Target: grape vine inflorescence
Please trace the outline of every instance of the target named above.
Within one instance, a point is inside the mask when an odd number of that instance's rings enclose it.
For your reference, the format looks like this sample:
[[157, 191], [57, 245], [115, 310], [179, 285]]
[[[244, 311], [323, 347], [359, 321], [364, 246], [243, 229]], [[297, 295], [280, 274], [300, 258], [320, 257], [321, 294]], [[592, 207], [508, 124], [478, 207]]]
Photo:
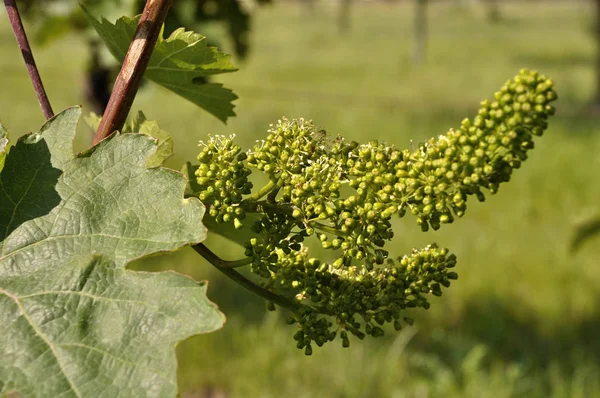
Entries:
[[[344, 347], [349, 346], [349, 333], [361, 339], [368, 335], [375, 337], [383, 335], [382, 324], [391, 323], [399, 330], [403, 322], [413, 322], [402, 314], [406, 308], [429, 308], [428, 293], [439, 297], [457, 276], [452, 270], [456, 263], [456, 256], [433, 244], [401, 257], [392, 258], [384, 247], [393, 237], [390, 219], [395, 215], [401, 217], [410, 211], [422, 230], [436, 229], [465, 214], [468, 196], [474, 195], [480, 202], [485, 199], [484, 190], [495, 193], [502, 182], [509, 181], [513, 170], [519, 168], [534, 145], [533, 136], [541, 136], [554, 109], [550, 104], [557, 98], [552, 81], [537, 72], [523, 70], [496, 93], [494, 101], [483, 101], [477, 116], [473, 120], [465, 119], [458, 129], [424, 143], [415, 150], [402, 150], [374, 141], [362, 145], [339, 138], [330, 139], [309, 121], [283, 119], [269, 129], [267, 138], [246, 153], [233, 143], [233, 137], [214, 137], [202, 145], [197, 172], [198, 196], [207, 206], [209, 215], [218, 223], [233, 223], [236, 228], [251, 228], [254, 233], [244, 247], [252, 272], [261, 278], [263, 288], [278, 295], [294, 315], [289, 321], [300, 326], [294, 337], [298, 346], [310, 355], [313, 343], [320, 346], [340, 335]], [[323, 248], [335, 253], [333, 261], [326, 262], [310, 257], [303, 243], [309, 236], [317, 239]], [[269, 176], [269, 184], [254, 192], [248, 178], [253, 168]], [[259, 214], [258, 220], [246, 226], [243, 221], [248, 213]]]

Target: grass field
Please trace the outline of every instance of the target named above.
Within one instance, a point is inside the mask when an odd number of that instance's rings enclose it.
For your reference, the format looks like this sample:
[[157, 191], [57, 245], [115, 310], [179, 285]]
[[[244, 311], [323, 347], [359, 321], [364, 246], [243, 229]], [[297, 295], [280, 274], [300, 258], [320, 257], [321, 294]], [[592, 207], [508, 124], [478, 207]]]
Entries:
[[[580, 2], [544, 5], [502, 5], [503, 20], [497, 24], [487, 23], [480, 10], [436, 3], [430, 9], [430, 43], [427, 62], [418, 67], [410, 64], [411, 7], [403, 4], [355, 4], [350, 33], [341, 35], [337, 32], [335, 3], [320, 2], [314, 16], [298, 5], [283, 4], [258, 10], [252, 37], [252, 54], [236, 73], [219, 78], [238, 94], [237, 115], [227, 126], [159, 87], [148, 85], [137, 98], [133, 109], [141, 109], [174, 136], [177, 154], [168, 164], [175, 168], [196, 157], [196, 142], [210, 133], [235, 133], [246, 146], [262, 137], [268, 125], [282, 116], [311, 118], [330, 133], [361, 141], [377, 138], [404, 147], [444, 132], [475, 112], [481, 99], [487, 98], [522, 67], [536, 68], [554, 79], [559, 94], [558, 113], [547, 132], [513, 181], [484, 203], [471, 202], [466, 217], [437, 231], [423, 234], [410, 216], [397, 222], [396, 255], [435, 241], [457, 253], [459, 278], [441, 298], [434, 298], [430, 311], [415, 313], [416, 325], [378, 340], [354, 342], [348, 350], [333, 343], [306, 357], [294, 347], [292, 328], [284, 324], [282, 313], [265, 313], [264, 303], [220, 276], [190, 250], [143, 260], [132, 266], [151, 270], [174, 269], [200, 279], [210, 279], [209, 294], [229, 318], [226, 327], [217, 333], [192, 338], [179, 345], [181, 395], [201, 396], [211, 389], [236, 397], [600, 397], [600, 238], [590, 241], [578, 253], [569, 253], [569, 243], [576, 220], [600, 211], [600, 115], [589, 109], [593, 97], [595, 47], [592, 34], [591, 11]], [[37, 129], [43, 120], [4, 16], [0, 20], [0, 118], [15, 135]], [[55, 111], [83, 101], [80, 86], [86, 61], [83, 41], [73, 35], [44, 48], [34, 48]], [[211, 237], [208, 243], [215, 251], [232, 252], [222, 239]], [[79, 149], [89, 145], [91, 131], [82, 125], [78, 142]]]

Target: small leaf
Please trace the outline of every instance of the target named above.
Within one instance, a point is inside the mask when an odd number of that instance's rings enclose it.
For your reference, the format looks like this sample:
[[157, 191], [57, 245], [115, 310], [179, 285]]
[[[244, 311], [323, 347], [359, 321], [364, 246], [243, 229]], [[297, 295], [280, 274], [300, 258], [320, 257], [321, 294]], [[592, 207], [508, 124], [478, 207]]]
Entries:
[[[215, 47], [208, 46], [206, 38], [199, 34], [181, 28], [174, 31], [166, 40], [160, 35], [154, 49], [145, 74], [146, 77], [194, 103], [226, 123], [227, 118], [234, 115], [232, 101], [238, 98], [231, 90], [225, 88], [219, 83], [206, 83], [206, 76], [232, 72], [237, 70], [230, 62], [230, 56], [218, 51]], [[83, 8], [90, 21], [113, 55], [122, 63], [133, 38], [140, 19], [139, 15], [133, 18], [124, 17], [120, 18], [113, 24], [105, 19], [97, 20]]]
[[173, 143], [172, 138], [169, 134], [162, 130], [161, 130], [156, 121], [148, 121], [143, 113], [140, 111], [131, 121], [124, 126], [123, 131], [125, 133], [136, 133], [145, 134], [154, 138], [157, 140], [157, 149], [155, 153], [148, 158], [147, 167], [156, 167], [162, 164], [167, 159], [173, 155]]
[[174, 250], [203, 240], [207, 233], [201, 222], [204, 206], [195, 198], [184, 199], [185, 178], [179, 173], [162, 167], [148, 169], [145, 164], [156, 149], [156, 141], [143, 134], [114, 134], [83, 154], [72, 155], [72, 142], [81, 109], [72, 107], [47, 122], [38, 133], [22, 137], [8, 154], [0, 178], [0, 396], [13, 394], [24, 397], [175, 396], [177, 392], [175, 343], [192, 335], [214, 331], [223, 325], [223, 316], [207, 298], [205, 285], [173, 272], [151, 273], [126, 270], [125, 266], [134, 259], [157, 252]]
[[579, 223], [576, 228], [575, 233], [571, 242], [571, 252], [575, 252], [586, 242], [596, 236], [600, 236], [600, 215], [587, 219]]
[[[149, 157], [148, 161], [146, 166], [150, 168], [159, 166], [167, 159], [173, 155], [173, 146], [172, 137], [166, 132], [160, 129], [156, 121], [148, 121], [143, 113], [139, 111], [134, 118], [123, 126], [122, 133], [136, 133], [145, 134], [154, 138], [157, 140], [157, 149], [155, 153]], [[102, 117], [92, 112], [88, 116], [83, 118], [93, 131], [97, 130], [102, 118]]]
[[84, 120], [93, 131], [97, 130], [100, 124], [102, 117], [94, 112], [90, 112], [89, 116], [84, 116]]
[[197, 196], [202, 189], [197, 182], [197, 178], [195, 174], [196, 170], [198, 169], [198, 165], [192, 165], [191, 162], [186, 162], [181, 169], [182, 174], [188, 179], [185, 192], [186, 196]]

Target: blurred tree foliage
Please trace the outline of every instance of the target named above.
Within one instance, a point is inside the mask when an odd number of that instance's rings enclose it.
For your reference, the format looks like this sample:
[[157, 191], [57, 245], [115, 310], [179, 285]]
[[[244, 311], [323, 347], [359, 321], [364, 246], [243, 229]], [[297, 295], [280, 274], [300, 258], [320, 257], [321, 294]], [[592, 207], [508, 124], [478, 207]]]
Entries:
[[[78, 4], [83, 4], [96, 15], [101, 15], [109, 19], [125, 14], [139, 14], [143, 9], [145, 0], [82, 0], [78, 2], [71, 0], [22, 0], [19, 5], [24, 15], [37, 23], [36, 39], [43, 43], [53, 40], [72, 30], [82, 30], [87, 28], [88, 24]], [[236, 55], [242, 58], [246, 56], [249, 48], [248, 37], [251, 27], [251, 15], [241, 0], [173, 0], [172, 10], [165, 21], [165, 34], [168, 35], [177, 28], [182, 27], [189, 29], [196, 28], [210, 22], [222, 23], [226, 28], [230, 39], [233, 43]], [[254, 4], [259, 6], [273, 2], [271, 0], [254, 0]]]
[[[79, 5], [83, 5], [95, 15], [100, 15], [110, 20], [115, 19], [122, 15], [135, 15], [141, 13], [145, 4], [145, 0], [82, 0], [78, 2], [73, 0], [20, 0], [19, 6], [25, 18], [34, 24], [34, 38], [38, 43], [43, 44], [53, 41], [72, 31], [86, 31], [90, 27]], [[245, 58], [249, 51], [249, 38], [252, 20], [250, 10], [244, 5], [242, 0], [173, 0], [172, 8], [165, 22], [164, 34], [168, 36], [179, 27], [202, 32], [202, 27], [209, 23], [216, 23], [224, 27], [232, 43], [235, 54], [241, 59]], [[89, 45], [90, 59], [88, 67], [85, 88], [86, 97], [93, 107], [94, 112], [102, 114], [110, 96], [110, 89], [117, 72], [101, 61], [98, 43], [90, 36]], [[272, 0], [254, 0], [254, 6], [259, 6], [273, 2]]]

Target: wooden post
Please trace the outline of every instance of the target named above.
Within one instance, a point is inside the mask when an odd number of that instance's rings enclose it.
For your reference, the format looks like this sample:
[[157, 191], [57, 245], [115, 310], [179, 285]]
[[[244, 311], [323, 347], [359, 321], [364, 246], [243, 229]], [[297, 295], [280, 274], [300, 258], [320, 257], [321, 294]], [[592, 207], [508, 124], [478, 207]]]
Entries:
[[338, 21], [338, 27], [340, 33], [347, 33], [350, 29], [350, 11], [352, 0], [340, 0], [340, 5]]
[[415, 0], [415, 4], [413, 48], [412, 60], [414, 64], [422, 64], [425, 58], [427, 42], [427, 10], [428, 0]]

